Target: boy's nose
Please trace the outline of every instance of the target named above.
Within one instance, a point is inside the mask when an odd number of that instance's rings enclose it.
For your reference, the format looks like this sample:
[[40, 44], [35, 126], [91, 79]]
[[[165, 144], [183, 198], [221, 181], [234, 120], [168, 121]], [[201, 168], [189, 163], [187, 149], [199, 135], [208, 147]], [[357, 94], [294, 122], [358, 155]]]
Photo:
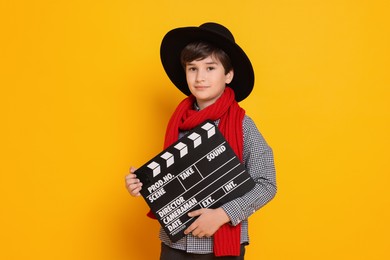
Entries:
[[197, 73], [196, 77], [196, 81], [199, 82], [204, 81], [205, 77], [204, 72], [203, 72], [199, 70]]

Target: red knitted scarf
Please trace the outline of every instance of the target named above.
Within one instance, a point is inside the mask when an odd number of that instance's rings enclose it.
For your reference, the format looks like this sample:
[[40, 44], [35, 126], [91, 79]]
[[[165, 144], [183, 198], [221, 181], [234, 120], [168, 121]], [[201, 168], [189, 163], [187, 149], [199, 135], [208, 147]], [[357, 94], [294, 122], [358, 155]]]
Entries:
[[[164, 149], [178, 140], [180, 131], [190, 130], [207, 120], [215, 120], [220, 119], [218, 127], [240, 160], [242, 161], [243, 138], [242, 123], [245, 114], [245, 110], [241, 108], [235, 100], [234, 92], [231, 88], [226, 87], [224, 92], [220, 98], [213, 104], [199, 111], [194, 110], [195, 97], [191, 95], [182, 101], [175, 110], [168, 124], [165, 137]], [[236, 256], [240, 256], [240, 244], [241, 224], [234, 226], [227, 224], [223, 224], [214, 235], [214, 254], [217, 256], [225, 256], [229, 255]], [[147, 216], [154, 217], [150, 211]]]

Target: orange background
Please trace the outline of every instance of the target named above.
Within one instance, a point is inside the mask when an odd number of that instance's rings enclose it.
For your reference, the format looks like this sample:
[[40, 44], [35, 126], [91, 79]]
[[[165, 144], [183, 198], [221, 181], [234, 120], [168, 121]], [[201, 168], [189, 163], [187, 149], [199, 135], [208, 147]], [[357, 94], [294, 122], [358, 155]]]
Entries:
[[207, 21], [219, 22], [230, 28], [239, 43], [252, 60], [256, 74], [255, 88], [251, 96], [240, 104], [255, 121], [275, 153], [279, 192], [273, 201], [250, 218], [251, 245], [247, 249], [247, 259], [378, 259], [390, 259], [389, 243], [390, 195], [389, 140], [390, 38], [389, 1], [316, 0], [234, 1], [127, 1], [123, 0], [67, 1], [4, 1], [0, 1], [0, 116], [1, 123], [0, 190], [0, 259], [156, 259], [159, 253], [158, 224], [145, 217], [147, 206], [141, 198], [130, 198], [124, 186], [124, 178], [130, 165], [140, 166], [161, 150], [164, 131], [169, 116], [183, 95], [173, 87], [164, 72], [159, 59], [159, 44], [167, 31], [175, 27], [197, 25]]

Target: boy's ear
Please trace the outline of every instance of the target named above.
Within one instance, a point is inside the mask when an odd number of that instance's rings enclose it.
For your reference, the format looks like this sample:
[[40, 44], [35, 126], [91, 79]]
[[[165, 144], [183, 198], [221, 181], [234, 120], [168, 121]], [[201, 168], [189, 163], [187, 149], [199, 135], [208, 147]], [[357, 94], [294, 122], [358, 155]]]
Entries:
[[232, 80], [234, 76], [234, 72], [233, 69], [229, 71], [226, 75], [226, 79], [225, 83], [227, 84], [231, 83]]

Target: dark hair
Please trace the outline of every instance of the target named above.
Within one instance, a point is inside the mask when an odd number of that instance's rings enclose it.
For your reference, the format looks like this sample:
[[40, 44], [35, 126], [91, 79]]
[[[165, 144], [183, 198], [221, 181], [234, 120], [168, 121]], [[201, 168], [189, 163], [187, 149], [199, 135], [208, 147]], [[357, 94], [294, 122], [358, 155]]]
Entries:
[[193, 42], [189, 44], [182, 50], [181, 55], [181, 63], [184, 69], [187, 63], [196, 60], [200, 60], [204, 59], [209, 56], [212, 55], [219, 60], [222, 64], [224, 68], [226, 74], [233, 69], [230, 58], [222, 49], [218, 48], [213, 45], [202, 41], [197, 42]]

